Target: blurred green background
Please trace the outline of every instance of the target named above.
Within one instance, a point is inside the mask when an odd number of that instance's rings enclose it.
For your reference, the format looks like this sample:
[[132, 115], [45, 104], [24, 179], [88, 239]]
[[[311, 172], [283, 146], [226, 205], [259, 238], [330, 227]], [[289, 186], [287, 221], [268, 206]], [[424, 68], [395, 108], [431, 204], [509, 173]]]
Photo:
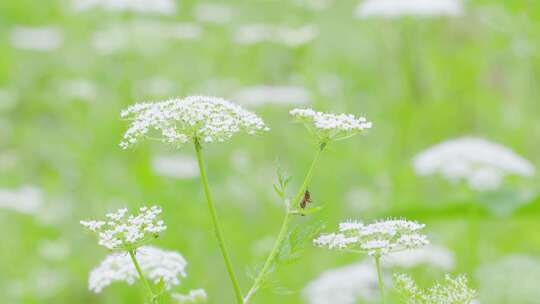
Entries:
[[[0, 199], [36, 203], [25, 213], [9, 208], [0, 208], [0, 303], [142, 303], [143, 289], [116, 283], [96, 296], [87, 290], [87, 274], [108, 253], [77, 223], [82, 219], [94, 218], [120, 207], [156, 203], [162, 206], [169, 229], [154, 245], [180, 251], [189, 262], [188, 276], [177, 290], [202, 287], [209, 293], [209, 303], [232, 303], [232, 292], [212, 230], [199, 179], [188, 174], [180, 178], [167, 177], [154, 170], [155, 157], [179, 154], [188, 164], [194, 152], [190, 145], [177, 150], [157, 143], [145, 143], [125, 152], [118, 145], [127, 124], [119, 119], [120, 110], [135, 102], [196, 94], [215, 95], [241, 102], [264, 118], [273, 131], [255, 137], [238, 136], [226, 143], [207, 145], [205, 152], [211, 185], [242, 288], [247, 291], [251, 281], [249, 274], [261, 265], [280, 227], [283, 209], [272, 189], [277, 158], [293, 179], [291, 193], [299, 185], [317, 147], [303, 127], [292, 123], [287, 111], [302, 105], [320, 110], [364, 114], [375, 126], [364, 135], [333, 144], [321, 159], [310, 188], [315, 203], [326, 205], [322, 212], [295, 220], [294, 226], [323, 222], [329, 230], [345, 219], [371, 220], [383, 217], [404, 217], [428, 224], [426, 231], [434, 243], [452, 250], [456, 263], [450, 272], [467, 274], [483, 301], [498, 289], [483, 282], [480, 267], [489, 267], [506, 257], [519, 255], [532, 264], [540, 263], [538, 177], [506, 180], [503, 188], [486, 194], [436, 177], [416, 177], [410, 160], [420, 151], [447, 139], [469, 134], [506, 145], [536, 165], [540, 162], [540, 2], [531, 0], [466, 1], [463, 16], [438, 18], [360, 19], [353, 17], [358, 1], [275, 1], [269, 0], [206, 2], [228, 8], [208, 23], [198, 1], [176, 1], [177, 9], [170, 15], [135, 12], [110, 12], [99, 9], [75, 12], [70, 1], [0, 0], [0, 189]], [[277, 267], [267, 288], [258, 293], [255, 303], [303, 303], [302, 289], [323, 271], [363, 260], [363, 256], [314, 248], [308, 241], [300, 259]], [[273, 40], [250, 44], [239, 43], [236, 36], [245, 24], [267, 24], [306, 30], [288, 38], [292, 43]], [[277, 102], [251, 104], [243, 89], [260, 85], [294, 88], [293, 100], [306, 102], [300, 105]], [[502, 297], [482, 303], [540, 303], [534, 288], [522, 291], [517, 283], [514, 291], [520, 300]], [[406, 269], [427, 286], [442, 276], [442, 271], [426, 265]], [[29, 36], [25, 29], [48, 26], [49, 32]], [[539, 267], [527, 267], [529, 280], [540, 279]]]

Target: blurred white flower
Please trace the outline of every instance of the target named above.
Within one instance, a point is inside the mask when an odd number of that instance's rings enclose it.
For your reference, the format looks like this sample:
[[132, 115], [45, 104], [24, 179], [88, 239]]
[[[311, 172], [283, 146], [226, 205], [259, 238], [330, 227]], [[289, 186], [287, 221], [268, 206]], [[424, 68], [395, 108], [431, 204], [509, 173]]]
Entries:
[[293, 3], [298, 6], [303, 7], [303, 8], [315, 11], [321, 11], [329, 8], [333, 1], [334, 0], [293, 0]]
[[159, 140], [176, 145], [180, 145], [191, 140], [197, 140], [201, 142], [224, 142], [240, 131], [253, 135], [259, 132], [269, 130], [262, 119], [255, 114], [241, 107], [221, 98], [204, 96], [190, 96], [182, 99], [178, 98], [160, 102], [150, 103], [141, 103], [133, 105], [121, 113], [121, 117], [133, 120], [131, 125], [124, 135], [121, 147], [125, 149], [133, 145], [142, 137], [147, 137], [150, 131], [157, 131]]
[[291, 47], [297, 47], [306, 44], [314, 39], [318, 36], [318, 29], [312, 25], [307, 25], [296, 28], [292, 28], [268, 24], [250, 24], [241, 26], [238, 28], [235, 34], [235, 41], [240, 44], [251, 45], [266, 42], [271, 42]]
[[152, 158], [151, 162], [152, 168], [156, 174], [161, 176], [174, 178], [181, 179], [189, 179], [194, 178], [199, 176], [199, 169], [197, 161], [193, 156], [182, 155], [178, 154], [172, 155], [159, 155]]
[[171, 295], [174, 300], [178, 303], [182, 304], [201, 303], [203, 303], [207, 301], [207, 295], [204, 289], [193, 289], [195, 290], [190, 290], [188, 294], [184, 294], [174, 293]]
[[311, 96], [308, 90], [303, 87], [297, 86], [280, 86], [261, 85], [257, 86], [247, 87], [241, 90], [235, 95], [234, 99], [238, 101], [239, 103], [252, 106], [259, 106], [270, 103], [281, 105], [303, 105], [311, 102]]
[[445, 247], [433, 245], [428, 245], [422, 248], [406, 251], [390, 253], [383, 260], [383, 264], [391, 267], [399, 267], [410, 268], [422, 265], [427, 265], [449, 271], [453, 269], [455, 265], [455, 260], [454, 253]]
[[328, 141], [345, 139], [372, 127], [372, 123], [367, 121], [366, 117], [358, 117], [358, 118], [351, 114], [337, 114], [318, 112], [311, 109], [294, 109], [289, 112], [297, 121], [304, 123], [308, 130], [312, 131], [317, 136], [321, 142], [328, 142]]
[[233, 7], [224, 4], [212, 3], [198, 3], [195, 8], [195, 18], [200, 22], [212, 23], [223, 24], [230, 22], [236, 15]]
[[413, 164], [415, 171], [418, 175], [424, 176], [438, 174], [451, 181], [465, 180], [471, 188], [481, 191], [488, 190], [493, 190], [499, 187], [504, 179], [508, 175], [517, 175], [527, 177], [534, 175], [535, 171], [534, 167], [530, 162], [518, 155], [508, 148], [503, 146], [483, 139], [470, 137], [464, 137], [456, 139], [452, 139], [436, 145], [418, 154], [413, 160]]
[[73, 79], [69, 80], [66, 80], [60, 83], [60, 90], [62, 95], [71, 98], [75, 98], [87, 101], [95, 101], [98, 95], [98, 91], [96, 83], [92, 81], [85, 79]]
[[[163, 250], [155, 247], [147, 246], [143, 246], [136, 251], [136, 258], [145, 277], [156, 284], [163, 280], [167, 289], [180, 284], [180, 279], [187, 276], [185, 270], [187, 263], [183, 256], [176, 252]], [[98, 267], [92, 270], [89, 276], [89, 290], [99, 293], [106, 287], [115, 282], [125, 282], [131, 285], [139, 278], [137, 271], [130, 257], [127, 253], [112, 253], [105, 258]]]
[[101, 54], [105, 55], [109, 55], [123, 50], [132, 49], [140, 51], [153, 51], [161, 49], [165, 43], [169, 42], [198, 39], [203, 31], [199, 25], [192, 23], [177, 23], [154, 21], [133, 21], [135, 22], [112, 24], [105, 28], [94, 32], [91, 43], [93, 48]]
[[118, 12], [129, 11], [139, 13], [151, 13], [165, 15], [171, 15], [175, 13], [177, 8], [176, 2], [173, 0], [72, 0], [72, 9], [77, 12], [90, 10], [92, 9], [99, 8], [108, 11]]
[[35, 27], [17, 26], [12, 30], [10, 40], [13, 47], [20, 49], [39, 51], [51, 51], [57, 49], [63, 45], [64, 40], [63, 33], [58, 28], [51, 26]]
[[445, 275], [444, 283], [438, 283], [428, 289], [421, 289], [409, 275], [403, 274], [395, 274], [394, 277], [395, 287], [404, 299], [406, 304], [472, 304], [473, 301], [476, 294], [475, 290], [469, 288], [467, 279], [465, 276], [461, 275], [454, 278], [449, 275]]
[[536, 257], [519, 254], [513, 254], [502, 258], [492, 263], [486, 263], [479, 268], [476, 273], [479, 286], [479, 299], [482, 303], [497, 304], [513, 303], [528, 304], [536, 304], [540, 298], [540, 288], [537, 287], [540, 280], [540, 260]]
[[325, 271], [312, 281], [303, 289], [302, 294], [303, 298], [310, 304], [357, 304], [359, 299], [369, 301], [376, 299], [378, 295], [377, 271], [371, 262], [365, 261], [358, 263]]
[[125, 208], [120, 209], [115, 212], [106, 214], [107, 220], [103, 221], [82, 221], [79, 223], [89, 230], [98, 234], [99, 239], [98, 243], [103, 246], [109, 249], [114, 250], [120, 249], [125, 250], [133, 250], [150, 240], [157, 237], [160, 233], [166, 230], [164, 223], [158, 216], [162, 213], [162, 209], [156, 206], [150, 207], [140, 207], [138, 215], [127, 215], [128, 210]]
[[65, 259], [69, 255], [71, 247], [67, 242], [60, 240], [44, 240], [39, 242], [37, 250], [40, 256], [46, 259], [53, 261], [61, 261]]
[[349, 249], [357, 251], [365, 252], [371, 256], [378, 257], [384, 256], [390, 253], [413, 249], [421, 248], [425, 246], [429, 243], [426, 236], [418, 232], [426, 226], [416, 222], [404, 220], [390, 219], [389, 220], [379, 221], [366, 225], [359, 222], [352, 221], [344, 222], [339, 225], [339, 233], [323, 234], [314, 240], [314, 244], [321, 247], [326, 247], [330, 249]]
[[43, 206], [44, 202], [44, 198], [41, 189], [33, 186], [23, 186], [17, 189], [0, 188], [0, 208], [10, 209], [19, 212], [29, 214], [36, 214], [40, 211]]
[[11, 110], [17, 103], [17, 97], [15, 93], [7, 89], [1, 88], [0, 89], [0, 113]]
[[160, 76], [152, 76], [139, 80], [133, 88], [133, 94], [134, 98], [138, 99], [153, 98], [161, 98], [169, 96], [173, 94], [178, 91], [178, 83], [175, 81], [166, 77]]
[[404, 16], [420, 16], [424, 17], [431, 16], [458, 16], [463, 14], [463, 6], [461, 0], [363, 0], [358, 6], [355, 13], [357, 17], [362, 18], [374, 17], [393, 18]]

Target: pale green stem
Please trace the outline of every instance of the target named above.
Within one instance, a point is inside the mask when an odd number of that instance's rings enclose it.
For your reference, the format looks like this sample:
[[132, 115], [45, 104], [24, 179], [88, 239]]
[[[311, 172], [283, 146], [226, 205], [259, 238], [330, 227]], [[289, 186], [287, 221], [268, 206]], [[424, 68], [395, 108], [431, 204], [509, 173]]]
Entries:
[[[259, 289], [278, 254], [284, 240], [287, 234], [291, 218], [290, 204], [286, 202], [286, 211], [284, 219], [278, 235], [273, 247], [264, 264], [248, 293], [244, 299], [244, 304], [248, 304], [253, 296]], [[317, 151], [303, 182], [296, 195], [290, 203], [297, 204], [306, 190], [311, 180], [315, 166], [322, 152], [327, 145], [323, 143]]]
[[243, 299], [242, 293], [239, 286], [238, 281], [235, 275], [229, 255], [226, 248], [224, 239], [221, 227], [218, 218], [217, 212], [212, 200], [205, 168], [203, 161], [201, 150], [202, 148], [198, 140], [195, 138], [194, 144], [199, 168], [200, 172], [201, 181], [202, 181], [207, 201], [207, 204], [210, 211], [215, 234], [218, 241], [219, 247], [225, 263], [227, 271], [234, 289], [235, 297], [238, 304], [242, 303]]
[[155, 301], [155, 297], [154, 292], [151, 286], [145, 277], [136, 258], [134, 250], [129, 250], [128, 252], [132, 261], [141, 280], [150, 294], [151, 302], [154, 303]]
[[385, 298], [384, 283], [382, 277], [382, 271], [381, 267], [380, 258], [379, 256], [374, 257], [377, 271], [378, 285], [380, 292], [381, 300], [381, 304], [384, 304], [385, 302]]

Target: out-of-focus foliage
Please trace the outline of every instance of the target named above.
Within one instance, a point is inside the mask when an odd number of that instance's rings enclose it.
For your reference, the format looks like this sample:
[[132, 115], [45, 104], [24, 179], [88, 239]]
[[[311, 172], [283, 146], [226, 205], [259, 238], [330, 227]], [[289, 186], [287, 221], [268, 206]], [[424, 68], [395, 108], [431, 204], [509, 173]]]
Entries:
[[[273, 0], [206, 2], [177, 0], [173, 13], [74, 8], [72, 0], [0, 0], [0, 235], [0, 303], [140, 303], [145, 291], [117, 283], [98, 295], [87, 290], [88, 272], [108, 254], [79, 226], [79, 219], [91, 218], [125, 206], [133, 208], [152, 203], [161, 204], [169, 232], [155, 242], [157, 246], [181, 252], [188, 262], [185, 290], [202, 287], [207, 291], [210, 303], [232, 303], [232, 294], [214, 237], [197, 173], [161, 176], [154, 166], [157, 156], [170, 155], [189, 163], [194, 151], [189, 145], [178, 150], [162, 145], [141, 145], [123, 152], [118, 145], [128, 124], [119, 118], [120, 110], [133, 103], [196, 94], [217, 95], [243, 104], [265, 120], [272, 130], [258, 136], [239, 136], [223, 144], [205, 146], [210, 182], [242, 288], [246, 292], [251, 282], [250, 274], [260, 267], [278, 231], [284, 204], [273, 188], [276, 157], [291, 176], [289, 190], [298, 186], [317, 147], [301, 125], [293, 123], [287, 111], [300, 105], [320, 110], [364, 115], [374, 126], [363, 135], [330, 145], [322, 156], [309, 189], [314, 203], [326, 207], [318, 212], [295, 218], [295, 226], [306, 228], [291, 231], [289, 244], [282, 248], [282, 261], [263, 290], [254, 298], [256, 303], [301, 303], [302, 289], [324, 271], [358, 262], [365, 257], [349, 253], [338, 254], [313, 247], [305, 237], [320, 230], [319, 221], [331, 227], [348, 218], [370, 221], [382, 217], [404, 217], [427, 224], [426, 230], [432, 242], [455, 252], [454, 272], [465, 273], [481, 299], [488, 299], [489, 304], [507, 303], [508, 299], [489, 296], [498, 281], [484, 280], [489, 268], [510, 254], [527, 255], [534, 261], [540, 254], [540, 200], [538, 196], [539, 174], [527, 178], [510, 176], [496, 190], [485, 192], [470, 189], [466, 183], [451, 183], [437, 176], [415, 176], [412, 163], [414, 156], [437, 143], [462, 136], [481, 137], [511, 148], [538, 168], [540, 161], [540, 2], [523, 0], [466, 1], [463, 16], [387, 19], [354, 17], [358, 0], [279, 1]], [[442, 272], [423, 265], [406, 270], [424, 287], [443, 277]], [[514, 291], [524, 303], [537, 303], [517, 284]], [[190, 164], [178, 166], [178, 170], [193, 168]]]

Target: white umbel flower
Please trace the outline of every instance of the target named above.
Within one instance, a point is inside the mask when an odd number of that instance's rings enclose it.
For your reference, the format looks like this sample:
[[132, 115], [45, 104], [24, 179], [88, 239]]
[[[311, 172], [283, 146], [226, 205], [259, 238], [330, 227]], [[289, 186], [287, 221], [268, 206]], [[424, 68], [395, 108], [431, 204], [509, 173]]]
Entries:
[[118, 12], [129, 11], [139, 13], [149, 13], [165, 15], [170, 15], [176, 13], [176, 2], [173, 0], [72, 0], [72, 6], [73, 10], [78, 12], [99, 8], [107, 11]]
[[157, 237], [160, 233], [167, 229], [164, 223], [159, 217], [163, 209], [156, 206], [151, 207], [143, 207], [139, 209], [139, 214], [126, 216], [128, 211], [126, 208], [120, 209], [115, 212], [106, 214], [107, 220], [103, 221], [81, 221], [80, 223], [89, 230], [98, 234], [99, 239], [98, 243], [103, 246], [111, 250], [131, 250], [140, 246], [150, 240]]
[[251, 134], [269, 130], [262, 119], [255, 114], [222, 98], [203, 96], [191, 96], [182, 99], [178, 98], [161, 102], [136, 104], [123, 111], [121, 117], [133, 120], [130, 127], [126, 132], [120, 146], [125, 149], [136, 143], [140, 137], [149, 137], [150, 131], [156, 131], [159, 140], [168, 143], [180, 145], [191, 140], [197, 140], [201, 142], [222, 142], [228, 140], [235, 134], [241, 131]]
[[472, 189], [481, 191], [497, 189], [502, 183], [505, 177], [509, 175], [516, 175], [526, 177], [534, 176], [535, 168], [531, 163], [508, 148], [481, 138], [467, 137], [460, 138], [449, 140], [431, 147], [415, 156], [413, 160], [413, 165], [416, 173], [421, 176], [425, 176], [437, 174], [453, 182], [465, 180]]
[[513, 303], [528, 304], [536, 304], [540, 298], [540, 288], [537, 287], [540, 280], [540, 259], [536, 256], [520, 254], [513, 254], [503, 257], [493, 262], [483, 264], [476, 272], [476, 277], [479, 284], [479, 299], [482, 303], [497, 304]]
[[377, 280], [377, 273], [373, 263], [367, 261], [341, 267], [325, 271], [307, 285], [303, 290], [302, 295], [308, 304], [353, 304], [358, 303], [360, 299], [370, 303], [378, 297]]
[[60, 48], [64, 42], [64, 35], [58, 28], [51, 26], [34, 27], [16, 26], [11, 33], [11, 42], [12, 46], [18, 49], [37, 51], [51, 51]]
[[193, 289], [195, 290], [190, 290], [188, 294], [180, 294], [178, 293], [172, 294], [172, 297], [177, 303], [182, 304], [188, 304], [203, 303], [207, 301], [207, 295], [204, 289]]
[[[146, 278], [156, 284], [163, 280], [165, 288], [169, 289], [173, 286], [179, 285], [181, 278], [186, 277], [186, 270], [187, 263], [183, 256], [176, 252], [164, 250], [155, 247], [147, 246], [143, 246], [137, 250], [136, 257], [142, 271]], [[125, 282], [131, 285], [139, 278], [137, 271], [129, 255], [125, 253], [112, 253], [105, 258], [98, 267], [92, 270], [89, 276], [89, 290], [99, 293], [106, 287], [115, 282]]]
[[442, 16], [458, 16], [463, 14], [463, 6], [461, 0], [363, 0], [358, 6], [355, 13], [357, 17], [362, 18], [376, 17], [389, 18], [395, 18], [405, 16], [419, 16], [423, 17]]
[[421, 248], [429, 243], [426, 236], [419, 233], [425, 226], [416, 222], [404, 220], [390, 220], [380, 221], [365, 225], [353, 222], [347, 222], [340, 224], [338, 233], [323, 234], [314, 240], [314, 244], [321, 247], [326, 247], [330, 249], [350, 249], [365, 252], [371, 256], [378, 257], [384, 256], [390, 253], [411, 249]]
[[468, 286], [468, 279], [464, 276], [452, 277], [448, 275], [445, 276], [444, 283], [438, 283], [426, 290], [420, 288], [410, 276], [403, 274], [396, 274], [394, 277], [396, 288], [403, 298], [405, 304], [472, 304], [476, 295], [476, 292]]
[[289, 112], [296, 120], [305, 124], [305, 126], [317, 136], [321, 142], [328, 142], [328, 141], [345, 139], [372, 127], [372, 123], [367, 121], [366, 117], [356, 117], [351, 114], [334, 114], [315, 111], [312, 109], [294, 109]]
[[244, 45], [256, 45], [256, 44], [269, 42], [279, 44], [290, 47], [298, 47], [307, 44], [316, 38], [319, 33], [318, 29], [313, 25], [305, 25], [300, 27], [294, 28], [269, 24], [247, 24], [239, 27], [236, 32], [234, 38], [237, 43]]

